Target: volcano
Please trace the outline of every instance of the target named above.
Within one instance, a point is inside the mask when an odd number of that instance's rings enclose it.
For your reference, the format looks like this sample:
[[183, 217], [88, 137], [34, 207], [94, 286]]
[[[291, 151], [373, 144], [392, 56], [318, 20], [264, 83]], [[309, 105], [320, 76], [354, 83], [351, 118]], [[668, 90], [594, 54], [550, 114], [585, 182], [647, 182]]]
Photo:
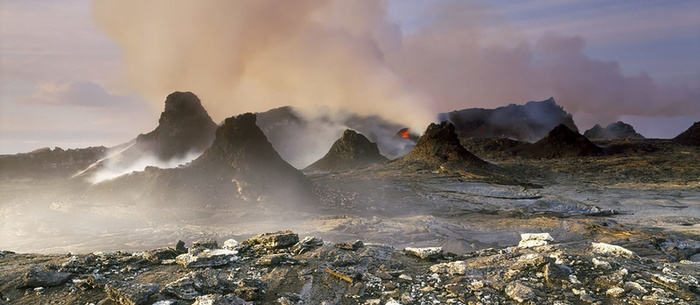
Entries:
[[596, 155], [602, 153], [602, 149], [593, 143], [584, 136], [570, 129], [565, 124], [560, 124], [550, 131], [545, 137], [530, 145], [515, 148], [517, 154], [523, 156], [542, 159], [563, 157]]
[[110, 170], [121, 169], [128, 169], [136, 167], [147, 158], [154, 158], [162, 163], [185, 158], [189, 154], [201, 154], [212, 142], [217, 125], [212, 120], [196, 95], [190, 92], [174, 92], [167, 96], [165, 103], [165, 108], [159, 119], [159, 125], [151, 132], [138, 135], [134, 140], [120, 146], [117, 153], [111, 155], [90, 166], [90, 167], [77, 175], [81, 177], [91, 177], [98, 171], [106, 168]]
[[187, 165], [178, 168], [164, 169], [149, 167], [143, 172], [135, 172], [94, 186], [92, 193], [102, 198], [114, 196], [139, 200], [154, 201], [159, 204], [180, 205], [227, 205], [245, 202], [273, 202], [282, 206], [305, 205], [316, 201], [312, 182], [302, 173], [281, 158], [255, 123], [256, 115], [248, 113], [228, 118], [216, 129], [214, 142], [202, 155]]
[[322, 158], [305, 168], [305, 170], [322, 171], [327, 171], [331, 172], [355, 169], [366, 167], [373, 164], [383, 163], [389, 160], [380, 154], [377, 144], [368, 140], [365, 136], [347, 128], [337, 141], [332, 146], [327, 154]]
[[475, 168], [484, 168], [490, 165], [465, 149], [460, 143], [460, 141], [455, 131], [455, 127], [452, 123], [444, 121], [440, 125], [431, 123], [423, 134], [419, 139], [413, 150], [406, 155], [398, 159], [392, 163], [399, 164], [416, 165], [425, 168], [435, 169], [444, 168], [456, 169]]
[[573, 131], [578, 131], [571, 114], [565, 111], [562, 106], [556, 104], [554, 97], [543, 101], [530, 101], [523, 105], [511, 104], [507, 106], [493, 109], [471, 108], [439, 114], [440, 119], [452, 122], [455, 126], [456, 131], [461, 138], [469, 137], [484, 138], [496, 137], [513, 139], [518, 141], [533, 142], [539, 140], [550, 130], [559, 124], [563, 124]]
[[674, 138], [673, 139], [674, 142], [682, 145], [695, 146], [700, 146], [700, 121], [694, 123], [691, 127]]
[[645, 137], [635, 131], [635, 129], [630, 125], [621, 121], [609, 124], [606, 128], [602, 128], [598, 123], [592, 128], [585, 131], [583, 135], [587, 138], [591, 139], [595, 138], [610, 139], [644, 139]]

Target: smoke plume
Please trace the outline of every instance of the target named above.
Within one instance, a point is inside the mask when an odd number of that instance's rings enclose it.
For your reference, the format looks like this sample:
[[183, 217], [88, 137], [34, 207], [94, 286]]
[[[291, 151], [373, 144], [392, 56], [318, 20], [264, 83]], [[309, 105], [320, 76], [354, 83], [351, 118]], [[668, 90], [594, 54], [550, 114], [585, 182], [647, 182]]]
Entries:
[[485, 6], [477, 6], [460, 1], [430, 1], [422, 16], [414, 16], [421, 23], [407, 32], [389, 18], [386, 1], [278, 1], [274, 0], [242, 1], [225, 0], [183, 1], [98, 0], [93, 2], [94, 17], [98, 25], [122, 46], [126, 76], [131, 86], [150, 101], [159, 102], [162, 97], [175, 90], [190, 90], [197, 93], [216, 121], [244, 111], [262, 111], [284, 105], [292, 105], [312, 110], [315, 105], [337, 106], [360, 114], [377, 114], [421, 131], [440, 112], [471, 107], [492, 107], [553, 97], [571, 113], [606, 114], [608, 119], [622, 115], [645, 116], [671, 116], [700, 114], [700, 90], [688, 87], [671, 88], [659, 85], [647, 74], [625, 75], [617, 62], [591, 59], [583, 53], [586, 41], [580, 37], [567, 37], [548, 32], [533, 44], [519, 36], [517, 31], [492, 22], [493, 13]]

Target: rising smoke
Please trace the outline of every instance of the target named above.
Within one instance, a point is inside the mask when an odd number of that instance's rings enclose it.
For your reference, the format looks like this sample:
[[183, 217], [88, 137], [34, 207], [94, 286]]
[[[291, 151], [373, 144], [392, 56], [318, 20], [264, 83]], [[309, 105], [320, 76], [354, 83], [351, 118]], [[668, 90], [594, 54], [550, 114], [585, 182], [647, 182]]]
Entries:
[[608, 120], [621, 115], [648, 116], [671, 116], [700, 114], [700, 90], [688, 87], [672, 88], [659, 85], [646, 74], [626, 76], [616, 62], [593, 60], [583, 53], [585, 42], [583, 38], [546, 34], [533, 44], [528, 42], [506, 26], [494, 26], [488, 7], [457, 1], [431, 1], [418, 19], [422, 23], [407, 33], [387, 16], [388, 1], [282, 1], [270, 0], [248, 1], [211, 0], [205, 1], [177, 1], [96, 0], [93, 6], [95, 20], [123, 49], [126, 76], [131, 86], [151, 101], [158, 101], [174, 90], [190, 90], [197, 93], [216, 121], [244, 111], [262, 111], [284, 105], [293, 105], [312, 110], [317, 104], [335, 106], [361, 114], [377, 114], [421, 131], [440, 112], [471, 107], [493, 107], [553, 96], [568, 112], [605, 115]]

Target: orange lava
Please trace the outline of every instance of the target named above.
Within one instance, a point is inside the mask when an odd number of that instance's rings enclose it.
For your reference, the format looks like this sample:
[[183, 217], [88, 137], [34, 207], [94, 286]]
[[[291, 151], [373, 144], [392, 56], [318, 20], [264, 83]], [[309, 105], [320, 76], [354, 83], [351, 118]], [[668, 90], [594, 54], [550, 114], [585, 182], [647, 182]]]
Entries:
[[410, 129], [406, 128], [405, 130], [400, 131], [400, 134], [401, 138], [409, 138], [410, 134]]

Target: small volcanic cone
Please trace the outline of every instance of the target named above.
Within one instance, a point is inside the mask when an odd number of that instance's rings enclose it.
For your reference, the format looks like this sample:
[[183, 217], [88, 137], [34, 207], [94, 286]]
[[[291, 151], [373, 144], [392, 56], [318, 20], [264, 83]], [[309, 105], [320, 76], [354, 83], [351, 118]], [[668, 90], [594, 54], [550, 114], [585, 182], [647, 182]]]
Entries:
[[673, 141], [678, 144], [692, 146], [700, 146], [700, 121], [694, 123], [691, 127], [674, 138], [673, 137]]
[[592, 139], [596, 138], [609, 139], [644, 139], [645, 137], [635, 131], [635, 129], [630, 125], [621, 121], [609, 124], [606, 128], [602, 128], [601, 126], [597, 124], [592, 128], [585, 131], [583, 135], [587, 138]]
[[374, 164], [387, 162], [389, 160], [381, 155], [376, 143], [370, 141], [363, 135], [347, 128], [340, 138], [332, 146], [327, 154], [322, 158], [305, 168], [305, 170], [326, 171], [339, 171], [362, 168]]
[[406, 155], [396, 160], [394, 163], [399, 164], [413, 164], [425, 166], [436, 169], [443, 167], [459, 169], [468, 168], [484, 168], [490, 164], [482, 160], [468, 151], [461, 145], [453, 124], [445, 121], [440, 124], [430, 124], [425, 132], [420, 138], [412, 151]]
[[584, 156], [602, 154], [602, 149], [594, 144], [584, 136], [570, 129], [565, 124], [560, 124], [550, 131], [545, 137], [534, 143], [518, 149], [517, 153], [523, 156], [537, 158], [552, 158], [572, 156]]

